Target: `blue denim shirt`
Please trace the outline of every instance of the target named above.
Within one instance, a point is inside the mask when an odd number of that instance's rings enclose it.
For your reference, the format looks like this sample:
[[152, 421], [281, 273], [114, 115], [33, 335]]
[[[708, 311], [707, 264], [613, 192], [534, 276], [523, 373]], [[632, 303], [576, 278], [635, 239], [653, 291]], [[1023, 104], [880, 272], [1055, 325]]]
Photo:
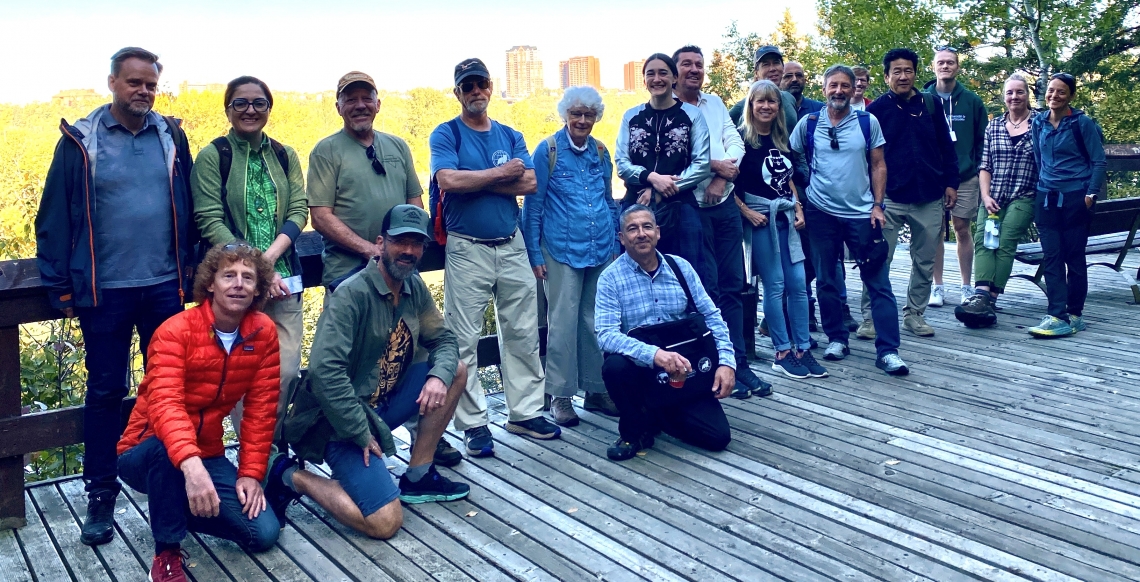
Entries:
[[546, 140], [540, 142], [533, 154], [537, 187], [536, 194], [524, 198], [522, 230], [531, 265], [538, 266], [546, 264], [540, 248], [544, 247], [553, 259], [574, 268], [585, 268], [605, 264], [612, 256], [621, 252], [617, 237], [617, 206], [607, 186], [612, 180], [613, 165], [607, 154], [603, 160], [596, 141], [590, 136], [583, 151], [572, 148], [565, 126], [554, 135], [557, 146], [555, 168], [549, 168], [549, 148]]
[[[1036, 115], [1032, 121], [1031, 132], [1039, 173], [1037, 191], [1065, 193], [1082, 190], [1091, 195], [1103, 193], [1106, 179], [1106, 161], [1101, 132], [1097, 123], [1078, 109], [1073, 109], [1070, 115], [1062, 119], [1055, 130], [1050, 122], [1048, 110]], [[1076, 140], [1072, 125], [1081, 124], [1080, 130], [1089, 158], [1085, 159]]]

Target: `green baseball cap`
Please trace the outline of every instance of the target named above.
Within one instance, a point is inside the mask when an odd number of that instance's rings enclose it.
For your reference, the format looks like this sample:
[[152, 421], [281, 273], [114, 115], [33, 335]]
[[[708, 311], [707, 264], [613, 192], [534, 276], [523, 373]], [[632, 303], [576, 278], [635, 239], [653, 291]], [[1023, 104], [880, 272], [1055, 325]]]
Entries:
[[393, 207], [384, 215], [381, 232], [388, 236], [395, 236], [412, 233], [418, 234], [426, 238], [430, 238], [429, 232], [430, 222], [429, 214], [419, 207], [408, 204], [402, 204]]

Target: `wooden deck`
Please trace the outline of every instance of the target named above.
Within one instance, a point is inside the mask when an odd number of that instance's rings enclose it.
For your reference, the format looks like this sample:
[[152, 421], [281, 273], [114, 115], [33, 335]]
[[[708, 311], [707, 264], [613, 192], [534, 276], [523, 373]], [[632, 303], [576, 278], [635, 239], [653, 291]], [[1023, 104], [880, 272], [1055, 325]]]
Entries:
[[[853, 340], [851, 358], [827, 365], [833, 377], [808, 381], [777, 379], [774, 398], [724, 401], [734, 432], [728, 451], [707, 455], [663, 436], [648, 454], [621, 464], [607, 461], [603, 451], [616, 436], [616, 421], [585, 412], [581, 426], [564, 431], [562, 440], [540, 444], [505, 432], [501, 400], [492, 399], [496, 458], [463, 462], [450, 475], [472, 484], [469, 501], [415, 506], [406, 511], [404, 531], [385, 543], [351, 533], [310, 502], [293, 507], [277, 548], [249, 556], [230, 543], [202, 535], [186, 540], [195, 580], [421, 580], [493, 582], [511, 580], [1065, 580], [1112, 581], [1140, 580], [1140, 307], [1128, 304], [1130, 293], [1117, 273], [1094, 267], [1085, 333], [1067, 340], [1035, 341], [1023, 331], [1044, 314], [1044, 294], [1023, 279], [1012, 282], [995, 330], [967, 330], [954, 320], [951, 306], [927, 311], [937, 336], [922, 340], [904, 333], [901, 353], [913, 370], [908, 378], [888, 378], [874, 367], [872, 343]], [[28, 527], [0, 533], [0, 580], [144, 580], [152, 553], [145, 497], [126, 490], [117, 507], [118, 534], [112, 543], [93, 550], [78, 543], [78, 520], [86, 508], [81, 481], [71, 479], [27, 487]], [[892, 274], [897, 296], [903, 296], [910, 258], [900, 251]], [[770, 365], [770, 342], [761, 339], [758, 371]]]

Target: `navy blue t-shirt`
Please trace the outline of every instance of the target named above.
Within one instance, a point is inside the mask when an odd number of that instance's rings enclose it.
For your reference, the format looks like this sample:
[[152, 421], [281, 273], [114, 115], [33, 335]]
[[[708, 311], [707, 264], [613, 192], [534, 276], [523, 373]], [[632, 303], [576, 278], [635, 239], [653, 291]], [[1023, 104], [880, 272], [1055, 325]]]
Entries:
[[[534, 169], [533, 162], [521, 133], [507, 126], [491, 121], [491, 130], [484, 132], [473, 130], [457, 118], [461, 141], [458, 152], [453, 134], [447, 123], [441, 124], [434, 130], [429, 139], [431, 155], [430, 170], [433, 177], [440, 170], [480, 171], [500, 166], [515, 158], [521, 159], [527, 169]], [[515, 197], [487, 191], [459, 194], [445, 194], [442, 199], [445, 230], [476, 238], [487, 239], [506, 237], [514, 233], [519, 223], [519, 207]]]

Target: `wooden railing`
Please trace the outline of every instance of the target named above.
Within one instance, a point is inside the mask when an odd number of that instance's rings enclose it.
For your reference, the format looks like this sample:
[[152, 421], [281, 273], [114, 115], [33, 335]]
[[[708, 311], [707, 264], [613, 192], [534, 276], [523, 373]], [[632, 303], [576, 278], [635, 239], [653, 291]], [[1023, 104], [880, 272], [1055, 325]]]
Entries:
[[[25, 525], [23, 455], [30, 453], [80, 443], [83, 439], [82, 405], [26, 415], [21, 415], [19, 325], [62, 318], [61, 313], [50, 306], [33, 258], [0, 262], [0, 528], [17, 528]], [[319, 286], [322, 269], [320, 257], [324, 242], [316, 232], [305, 232], [297, 241], [306, 287]], [[1140, 144], [1106, 146], [1109, 171], [1140, 171]], [[497, 364], [499, 360], [497, 338], [489, 336], [481, 339], [478, 348], [479, 366]], [[433, 243], [426, 251], [421, 266], [423, 272], [442, 270], [444, 263], [443, 249]], [[755, 294], [745, 311], [746, 329], [755, 329]], [[540, 320], [541, 350], [545, 353], [545, 328]], [[133, 399], [128, 399], [123, 406], [133, 406]], [[751, 354], [753, 341], [746, 341]], [[545, 307], [539, 309], [541, 320], [545, 312]], [[752, 340], [750, 332], [745, 339]]]

